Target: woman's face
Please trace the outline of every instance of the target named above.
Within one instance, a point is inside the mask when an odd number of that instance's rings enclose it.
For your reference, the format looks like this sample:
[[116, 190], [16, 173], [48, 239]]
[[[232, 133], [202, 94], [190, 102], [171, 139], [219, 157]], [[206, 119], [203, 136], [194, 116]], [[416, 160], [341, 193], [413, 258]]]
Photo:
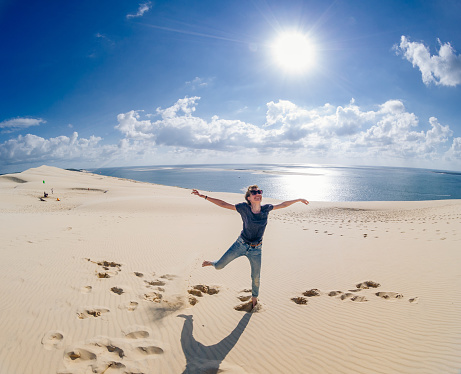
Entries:
[[250, 189], [250, 194], [248, 198], [248, 200], [251, 202], [249, 203], [256, 202], [261, 202], [262, 200], [262, 191], [257, 189], [252, 189], [251, 191]]

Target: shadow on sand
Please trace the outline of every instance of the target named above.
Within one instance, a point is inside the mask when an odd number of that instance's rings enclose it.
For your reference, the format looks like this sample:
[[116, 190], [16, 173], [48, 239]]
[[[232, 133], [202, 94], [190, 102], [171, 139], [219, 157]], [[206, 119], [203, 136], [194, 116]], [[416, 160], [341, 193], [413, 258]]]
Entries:
[[217, 344], [206, 346], [195, 340], [193, 333], [193, 317], [190, 315], [177, 315], [185, 319], [181, 335], [181, 344], [186, 360], [186, 367], [183, 374], [195, 374], [199, 373], [208, 374], [215, 374], [220, 372], [219, 366], [236, 344], [248, 324], [252, 314], [246, 312], [233, 331], [226, 337]]

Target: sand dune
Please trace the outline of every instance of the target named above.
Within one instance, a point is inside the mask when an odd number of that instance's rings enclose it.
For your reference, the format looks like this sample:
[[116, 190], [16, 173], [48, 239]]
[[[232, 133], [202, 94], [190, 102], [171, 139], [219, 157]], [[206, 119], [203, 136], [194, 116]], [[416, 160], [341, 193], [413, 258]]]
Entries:
[[[240, 215], [192, 196], [189, 190], [43, 166], [17, 174], [0, 176], [0, 222], [2, 230], [0, 329], [0, 374], [45, 373], [73, 374], [84, 373], [384, 373], [459, 373], [461, 369], [461, 300], [460, 296], [461, 280], [461, 201], [312, 203], [307, 207], [301, 204], [271, 213], [264, 241], [260, 299], [258, 309], [248, 314], [250, 280], [248, 260], [238, 259], [220, 271], [200, 266], [204, 259], [217, 259], [237, 237], [241, 229]], [[208, 192], [213, 196], [235, 204], [243, 200], [242, 195]]]

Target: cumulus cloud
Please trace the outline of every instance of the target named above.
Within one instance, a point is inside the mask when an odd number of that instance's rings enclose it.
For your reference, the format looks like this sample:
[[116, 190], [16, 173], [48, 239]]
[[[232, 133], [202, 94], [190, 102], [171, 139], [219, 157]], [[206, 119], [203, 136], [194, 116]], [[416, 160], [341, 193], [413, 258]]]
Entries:
[[268, 109], [266, 115], [266, 125], [271, 126], [278, 125], [282, 132], [289, 134], [296, 133], [298, 137], [303, 137], [312, 133], [316, 133], [324, 137], [351, 135], [357, 133], [365, 123], [373, 118], [372, 112], [361, 112], [358, 106], [353, 103], [356, 102], [352, 99], [349, 105], [335, 107], [327, 103], [321, 107], [308, 110], [299, 107], [293, 103], [281, 99], [277, 103], [271, 102], [267, 104]]
[[42, 123], [46, 123], [46, 121], [40, 118], [13, 118], [15, 119], [11, 119], [0, 122], [0, 129], [7, 129], [3, 131], [6, 132], [10, 132], [15, 131], [33, 126], [37, 126], [41, 124]]
[[305, 162], [313, 159], [338, 160], [342, 162], [354, 160], [371, 164], [383, 160], [415, 160], [421, 162], [439, 160], [461, 161], [461, 137], [453, 138], [453, 132], [448, 125], [440, 123], [437, 118], [431, 117], [426, 121], [421, 121], [415, 114], [408, 111], [401, 100], [389, 100], [375, 107], [363, 109], [353, 99], [347, 105], [337, 106], [328, 103], [320, 107], [306, 108], [286, 100], [272, 101], [267, 104], [266, 116], [258, 125], [235, 119], [225, 119], [215, 115], [207, 120], [195, 114], [200, 98], [199, 96], [181, 98], [169, 107], [156, 109], [152, 114], [139, 110], [132, 110], [118, 115], [116, 128], [122, 136], [118, 144], [101, 145], [101, 137], [79, 138], [76, 132], [70, 137], [62, 136], [47, 139], [30, 134], [11, 139], [0, 144], [0, 165], [76, 160], [81, 164], [107, 164], [111, 159], [133, 164], [138, 162], [155, 164], [161, 162], [159, 156], [171, 162], [177, 155], [179, 160], [210, 160], [211, 156], [229, 160], [246, 160], [250, 157], [266, 157], [267, 162], [284, 159], [293, 162]]
[[107, 146], [103, 147], [98, 144], [102, 138], [92, 136], [87, 139], [78, 137], [78, 133], [75, 131], [71, 137], [62, 136], [46, 139], [35, 135], [29, 134], [24, 136], [20, 135], [17, 138], [8, 140], [0, 145], [0, 159], [6, 163], [11, 164], [31, 163], [41, 161], [45, 162], [56, 161], [62, 161], [78, 159], [79, 160], [92, 160], [108, 156], [117, 149], [113, 146]]
[[138, 7], [137, 13], [133, 14], [129, 14], [125, 17], [130, 18], [142, 17], [144, 14], [145, 13], [151, 9], [152, 5], [153, 4], [149, 1], [147, 2], [146, 2], [139, 4], [139, 9]]
[[238, 120], [227, 120], [214, 116], [208, 121], [193, 114], [200, 98], [195, 96], [179, 100], [170, 107], [157, 109], [154, 116], [161, 117], [153, 121], [147, 114], [142, 118], [142, 111], [131, 111], [118, 116], [119, 123], [116, 127], [127, 139], [139, 148], [141, 143], [147, 148], [162, 146], [193, 150], [214, 150], [224, 152], [256, 150], [261, 153], [271, 153], [281, 151], [292, 151], [301, 152], [305, 155], [319, 155], [340, 157], [346, 154], [352, 157], [378, 157], [383, 154], [389, 157], [403, 158], [407, 157], [432, 158], [440, 157], [440, 147], [446, 143], [453, 134], [448, 125], [441, 125], [435, 117], [429, 118], [429, 129], [425, 131], [419, 128], [423, 126], [416, 115], [407, 111], [401, 100], [390, 100], [380, 105], [374, 110], [362, 110], [353, 100], [346, 106], [334, 106], [330, 104], [310, 109], [300, 107], [289, 101], [268, 102], [265, 123], [259, 126]]
[[227, 151], [237, 147], [254, 147], [262, 143], [259, 135], [265, 136], [258, 127], [238, 120], [229, 120], [221, 119], [217, 116], [213, 116], [209, 122], [201, 118], [192, 115], [196, 108], [197, 102], [200, 98], [195, 96], [182, 98], [170, 107], [163, 109], [158, 107], [155, 114], [161, 118], [155, 121], [148, 119], [141, 119], [141, 111], [131, 111], [127, 113], [118, 115], [119, 124], [115, 127], [127, 138], [137, 141], [143, 140], [152, 145], [163, 146], [181, 147], [195, 149], [216, 149]]
[[458, 138], [454, 138], [450, 149], [446, 152], [445, 156], [450, 160], [461, 160], [461, 137], [456, 137]]
[[369, 155], [385, 155], [389, 157], [434, 159], [439, 158], [439, 148], [442, 144], [447, 142], [449, 137], [453, 134], [448, 125], [446, 126], [441, 125], [435, 117], [430, 117], [429, 122], [431, 128], [425, 132], [413, 130], [419, 127], [419, 119], [412, 113], [405, 112], [403, 105], [401, 110], [396, 109], [395, 103], [393, 103], [394, 110], [390, 111], [385, 103], [377, 113], [377, 117], [378, 121], [368, 129], [358, 134], [350, 148], [358, 147], [366, 150]]
[[413, 67], [418, 67], [422, 74], [422, 80], [427, 85], [434, 83], [437, 85], [450, 86], [456, 86], [461, 84], [461, 55], [457, 54], [449, 42], [444, 44], [438, 39], [440, 47], [437, 55], [431, 55], [429, 48], [422, 43], [416, 42], [410, 42], [406, 36], [401, 36], [401, 40], [399, 45], [395, 45], [394, 48], [397, 52], [402, 54], [407, 60], [413, 64]]

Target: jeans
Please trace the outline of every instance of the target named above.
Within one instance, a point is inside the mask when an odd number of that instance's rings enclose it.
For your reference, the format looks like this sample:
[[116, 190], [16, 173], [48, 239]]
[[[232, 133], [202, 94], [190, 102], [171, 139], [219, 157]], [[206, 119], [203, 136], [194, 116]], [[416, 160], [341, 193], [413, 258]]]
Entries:
[[218, 270], [223, 268], [229, 263], [235, 259], [241, 256], [246, 256], [250, 263], [251, 268], [252, 290], [252, 297], [258, 297], [259, 293], [260, 279], [261, 259], [262, 247], [262, 243], [255, 247], [253, 247], [246, 243], [244, 241], [240, 236], [233, 244], [224, 254], [218, 261], [212, 262], [213, 266]]

